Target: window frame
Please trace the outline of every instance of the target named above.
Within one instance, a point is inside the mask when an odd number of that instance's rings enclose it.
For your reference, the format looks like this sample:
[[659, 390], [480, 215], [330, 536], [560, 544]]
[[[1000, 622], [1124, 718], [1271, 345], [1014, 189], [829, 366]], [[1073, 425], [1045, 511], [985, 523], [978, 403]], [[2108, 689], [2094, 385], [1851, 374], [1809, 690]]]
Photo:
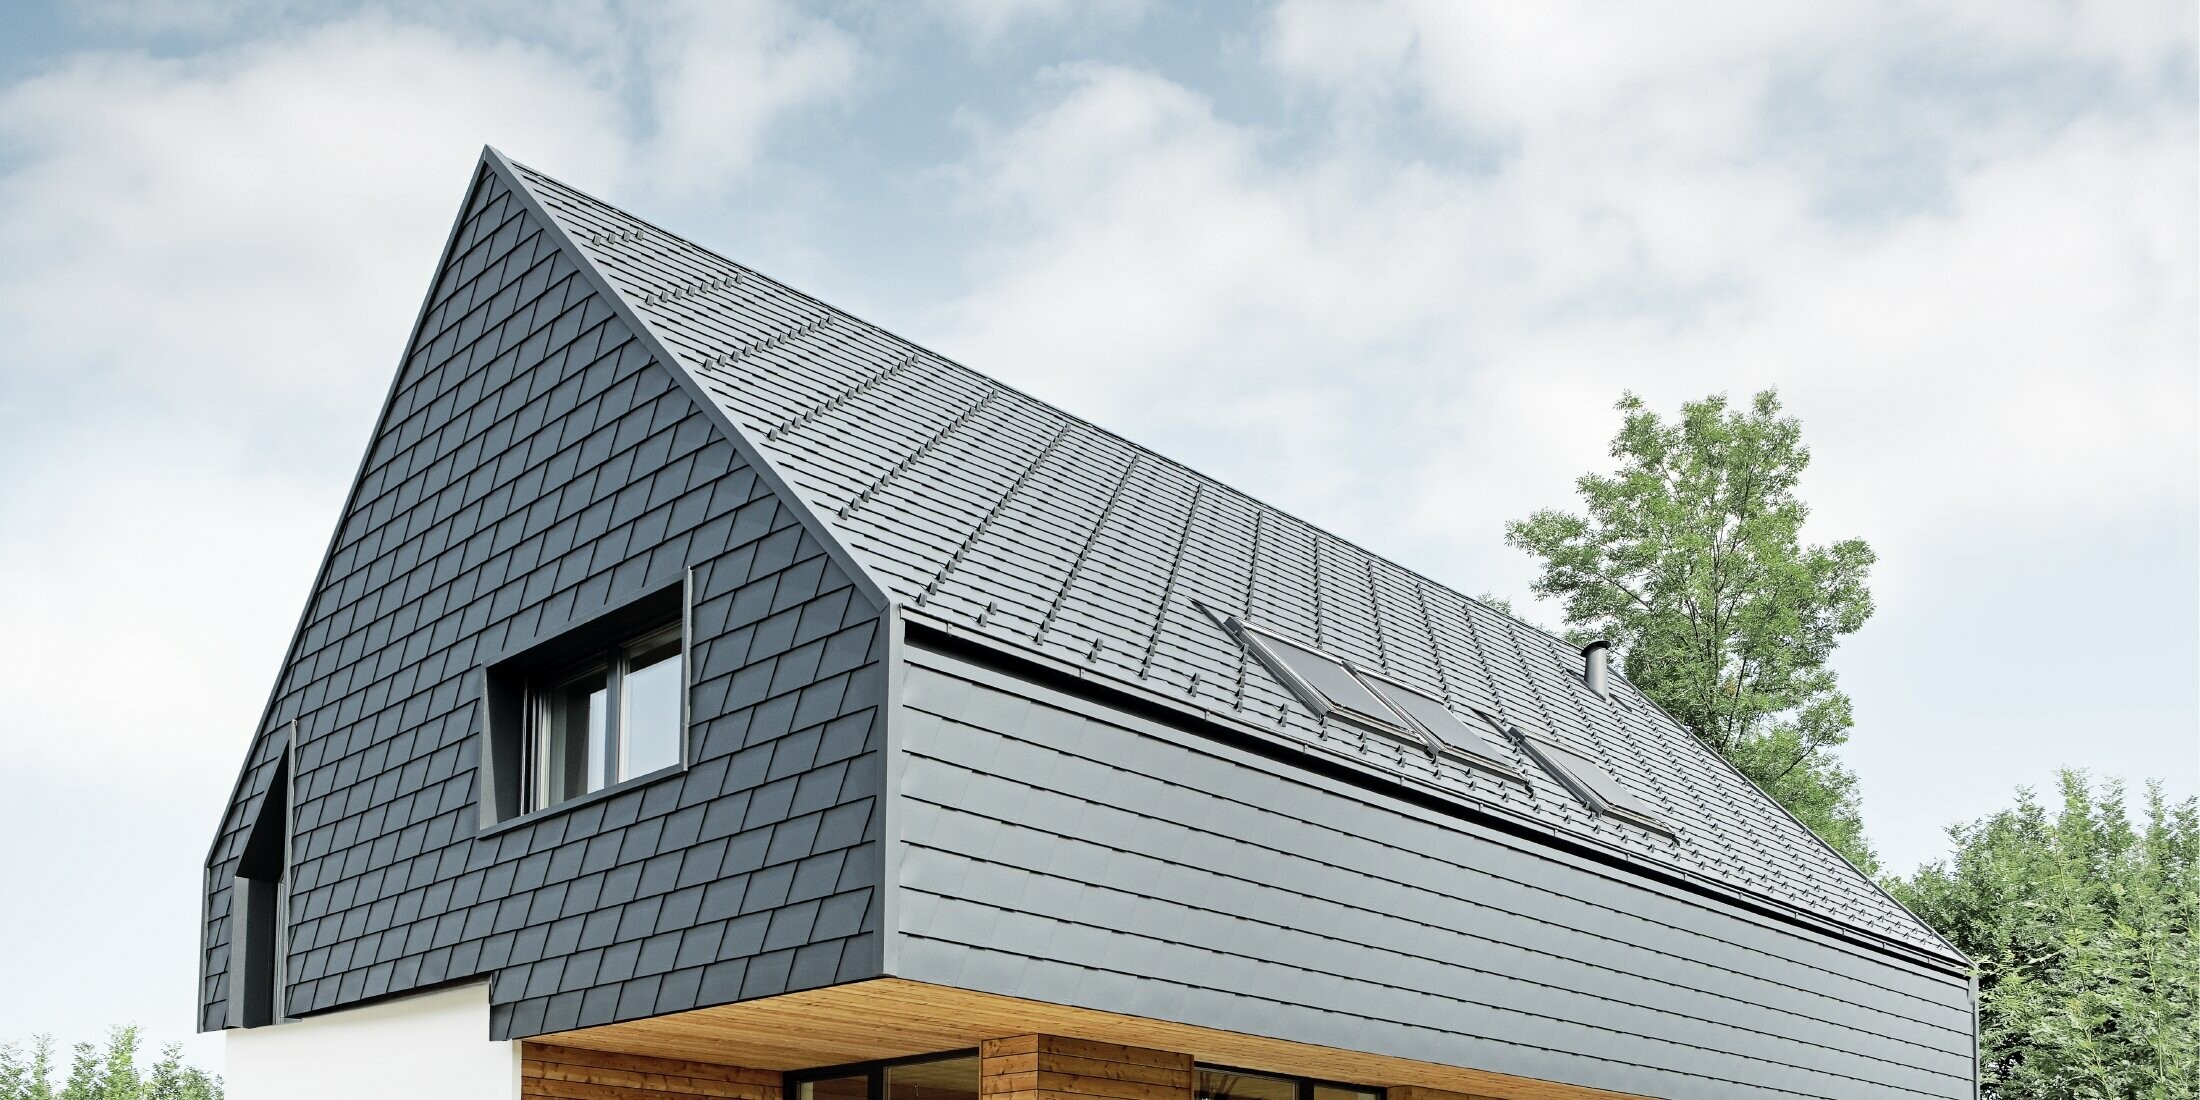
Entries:
[[[1248, 623], [1231, 616], [1223, 624], [1271, 675], [1320, 719], [1334, 715], [1353, 725], [1415, 742], [1434, 759], [1449, 759], [1520, 786], [1532, 786], [1526, 774], [1505, 762], [1455, 745], [1414, 717], [1385, 691], [1385, 687], [1427, 698], [1449, 711], [1465, 727], [1468, 720], [1452, 710], [1451, 705], [1365, 668], [1348, 658], [1336, 657], [1267, 627]], [[1365, 714], [1358, 708], [1338, 703], [1293, 668], [1287, 658], [1273, 648], [1279, 643], [1339, 666], [1385, 710], [1381, 715]], [[1502, 727], [1489, 723], [1501, 733]]]
[[[634, 671], [633, 656], [654, 647], [668, 634], [678, 637], [680, 672], [680, 713], [676, 720], [682, 745], [678, 766], [685, 763], [684, 731], [688, 723], [688, 645], [684, 623], [665, 623], [624, 636], [594, 654], [562, 666], [552, 666], [552, 673], [528, 680], [523, 688], [525, 774], [520, 799], [527, 813], [539, 812], [633, 781], [673, 765], [627, 775], [631, 747], [627, 681]], [[577, 794], [553, 801], [547, 799], [556, 765], [551, 749], [551, 712], [557, 704], [556, 694], [568, 686], [601, 674], [604, 682], [604, 726], [599, 747], [594, 730], [590, 730], [590, 755], [601, 748], [601, 776], [587, 776], [586, 781], [601, 784]]]
[[[1646, 800], [1640, 795], [1628, 789], [1621, 779], [1597, 762], [1566, 746], [1528, 734], [1514, 727], [1506, 731], [1544, 770], [1555, 777], [1580, 801], [1595, 813], [1627, 822], [1643, 830], [1673, 841], [1680, 839], [1678, 829], [1653, 813]], [[1627, 798], [1643, 804], [1640, 808], [1611, 801], [1581, 776], [1569, 761], [1579, 761], [1583, 766], [1596, 768]]]
[[1314, 1100], [1316, 1088], [1325, 1087], [1347, 1091], [1372, 1094], [1375, 1100], [1387, 1100], [1388, 1087], [1384, 1087], [1322, 1078], [1305, 1077], [1287, 1073], [1195, 1060], [1193, 1066], [1193, 1098], [1198, 1099], [1198, 1075], [1203, 1069], [1224, 1073], [1253, 1076], [1292, 1082], [1294, 1086], [1294, 1100]]
[[980, 1048], [972, 1047], [909, 1056], [824, 1066], [783, 1072], [782, 1093], [785, 1100], [796, 1100], [801, 1085], [830, 1079], [866, 1076], [866, 1100], [885, 1100], [887, 1071], [896, 1067], [965, 1058], [980, 1059], [980, 1079], [982, 1088], [983, 1066]]
[[[480, 666], [481, 773], [478, 835], [490, 835], [581, 807], [686, 771], [693, 763], [694, 629], [692, 607], [692, 570], [686, 570], [679, 581], [635, 593], [588, 616], [549, 625], [513, 642]], [[548, 760], [542, 750], [540, 700], [551, 689], [600, 668], [605, 670], [606, 767], [611, 780], [596, 788], [555, 802], [537, 805], [548, 784]], [[616, 779], [625, 750], [623, 666], [630, 650], [638, 650], [674, 631], [678, 631], [679, 695], [675, 761], [647, 772]]]
[[[1390, 694], [1390, 690], [1413, 695], [1435, 704], [1451, 715], [1470, 736], [1478, 737], [1495, 752], [1500, 742], [1509, 742], [1502, 729], [1471, 708], [1472, 720], [1459, 714], [1449, 703], [1367, 670], [1347, 660], [1347, 665], [1377, 697], [1392, 709], [1409, 729], [1420, 735], [1433, 757], [1446, 757], [1525, 787], [1532, 785], [1526, 774], [1504, 761], [1455, 744], [1415, 716]], [[1473, 728], [1476, 721], [1488, 727], [1498, 735], [1496, 741]]]
[[[1349, 660], [1332, 657], [1313, 646], [1304, 644], [1279, 632], [1232, 618], [1230, 622], [1241, 642], [1268, 671], [1319, 718], [1328, 718], [1333, 714], [1354, 724], [1384, 732], [1415, 736], [1414, 726], [1400, 724], [1393, 708], [1368, 686]], [[1273, 647], [1278, 644], [1306, 652], [1340, 667], [1384, 708], [1384, 713], [1367, 713], [1358, 708], [1336, 701], [1292, 666], [1288, 659]]]

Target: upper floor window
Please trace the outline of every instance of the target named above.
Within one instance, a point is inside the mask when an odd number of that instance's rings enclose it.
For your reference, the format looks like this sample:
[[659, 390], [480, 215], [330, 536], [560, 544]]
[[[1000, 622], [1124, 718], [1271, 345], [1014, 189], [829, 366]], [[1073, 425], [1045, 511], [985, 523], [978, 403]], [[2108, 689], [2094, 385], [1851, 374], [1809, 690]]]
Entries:
[[531, 773], [527, 809], [540, 809], [680, 763], [684, 676], [682, 629], [675, 623], [626, 640], [548, 676], [530, 681], [526, 706]]
[[230, 1027], [256, 1027], [283, 1021], [288, 956], [291, 775], [290, 757], [296, 722], [288, 724], [274, 771], [245, 837], [235, 868], [231, 893], [228, 1002]]
[[588, 621], [556, 627], [485, 669], [482, 823], [484, 828], [685, 765], [688, 689], [685, 583], [631, 600]]

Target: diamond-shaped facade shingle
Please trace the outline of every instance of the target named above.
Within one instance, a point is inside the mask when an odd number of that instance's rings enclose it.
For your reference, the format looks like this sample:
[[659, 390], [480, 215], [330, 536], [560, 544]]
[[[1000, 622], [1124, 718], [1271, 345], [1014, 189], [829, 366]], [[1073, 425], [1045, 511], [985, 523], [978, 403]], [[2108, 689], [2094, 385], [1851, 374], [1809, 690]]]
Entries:
[[[501, 1033], [530, 1034], [867, 975], [878, 969], [881, 612], [628, 327], [508, 181], [485, 169], [462, 217], [209, 864], [200, 1023], [220, 1028], [228, 1017], [229, 883], [244, 837], [295, 722], [291, 957], [286, 1010], [297, 1015], [486, 973]], [[478, 834], [479, 664], [497, 653], [692, 570], [694, 763], [684, 774], [503, 832]]]
[[[1623, 682], [1608, 701], [1586, 692], [1566, 644], [1177, 464], [491, 154], [470, 193], [208, 860], [200, 999], [202, 1028], [230, 1022], [231, 879], [286, 750], [293, 824], [286, 1010], [302, 1015], [459, 980], [488, 977], [497, 1035], [538, 1034], [876, 976], [884, 971], [884, 908], [888, 607], [992, 648], [1195, 708], [1277, 744], [1316, 744], [1414, 790], [1690, 882], [1952, 961], [1948, 947]], [[484, 664], [684, 578], [690, 595], [690, 766], [577, 807], [484, 829], [479, 808]], [[1313, 718], [1194, 606], [1196, 600], [1296, 636], [1454, 706], [1483, 709], [1603, 765], [1679, 830], [1676, 841], [1588, 812], [1555, 784], [1495, 780], [1381, 735]], [[905, 917], [951, 902], [957, 874], [1003, 896], [1043, 888], [1005, 873], [1033, 838], [997, 823], [953, 845], [1004, 864], [971, 867], [929, 856], [902, 880]], [[964, 831], [944, 759], [909, 773], [908, 821]], [[1143, 951], [1126, 932], [1005, 912], [1035, 940], [1078, 936], [1090, 950]], [[969, 729], [1015, 730], [1029, 704], [998, 692], [967, 692]], [[1159, 804], [1118, 824], [1158, 850], [1171, 844]], [[1084, 886], [1031, 901], [1059, 915], [1113, 896]], [[1096, 797], [1139, 794], [1127, 768], [1094, 766]], [[1036, 756], [1003, 799], [1036, 798], [1053, 758]], [[1276, 777], [1215, 773], [1212, 792]], [[974, 760], [1004, 748], [941, 742]], [[941, 967], [1002, 966], [982, 951]], [[913, 942], [908, 957], [951, 957]], [[939, 714], [900, 717], [931, 731]], [[1105, 818], [1098, 802], [1064, 811]]]

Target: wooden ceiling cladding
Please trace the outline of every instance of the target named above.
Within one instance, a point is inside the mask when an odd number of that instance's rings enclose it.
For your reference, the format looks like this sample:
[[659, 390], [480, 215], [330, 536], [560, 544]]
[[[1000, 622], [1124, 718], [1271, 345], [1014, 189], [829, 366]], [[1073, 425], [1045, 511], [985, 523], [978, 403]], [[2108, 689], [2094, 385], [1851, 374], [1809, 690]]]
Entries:
[[1442, 1090], [1501, 1100], [1623, 1100], [1623, 1094], [1489, 1072], [1332, 1048], [886, 978], [539, 1037], [542, 1041], [587, 1049], [728, 1064], [784, 1071], [977, 1047], [986, 1040], [1038, 1032], [1189, 1054], [1199, 1061], [1367, 1086]]

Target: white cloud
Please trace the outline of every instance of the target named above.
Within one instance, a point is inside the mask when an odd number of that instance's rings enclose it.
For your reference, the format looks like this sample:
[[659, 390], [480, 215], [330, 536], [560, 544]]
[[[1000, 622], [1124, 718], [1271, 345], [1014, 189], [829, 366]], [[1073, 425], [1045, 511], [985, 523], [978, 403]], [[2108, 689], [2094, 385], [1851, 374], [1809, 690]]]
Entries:
[[[191, 756], [219, 744], [223, 770], [264, 694], [274, 657], [246, 640], [286, 635], [301, 598], [300, 584], [252, 584], [253, 577], [312, 568], [335, 516], [327, 487], [349, 478], [478, 149], [487, 140], [543, 166], [584, 166], [592, 186], [696, 191], [751, 163], [774, 118], [844, 88], [853, 47], [836, 31], [764, 6], [733, 16], [666, 17], [590, 55], [372, 15], [282, 29], [262, 39], [178, 60], [125, 52], [84, 55], [0, 92], [0, 136], [14, 157], [0, 188], [0, 327], [10, 333], [4, 415], [16, 425], [1, 554], [0, 619], [31, 628], [8, 632], [4, 657], [17, 672], [56, 683], [86, 678], [83, 653], [106, 648], [120, 622], [140, 686], [94, 713], [60, 692], [37, 715], [64, 736], [37, 739], [38, 751], [81, 764], [111, 759], [113, 750]], [[622, 96], [634, 81], [654, 88], [665, 121], [648, 139], [633, 139]], [[710, 75], [714, 57], [747, 74], [735, 81]], [[629, 60], [628, 49], [672, 58], [660, 66]]]
[[[187, 767], [193, 775], [231, 771], [279, 656], [264, 639], [286, 636], [335, 515], [326, 491], [352, 470], [480, 143], [488, 135], [566, 162], [616, 159], [616, 116], [602, 91], [568, 81], [557, 57], [520, 46], [469, 47], [437, 31], [369, 17], [310, 29], [191, 61], [122, 54], [87, 56], [0, 93], [0, 132], [22, 160], [0, 183], [0, 250], [17, 259], [0, 271], [0, 326], [9, 331], [7, 416], [17, 437], [0, 559], [0, 618], [11, 623], [0, 658], [32, 681], [66, 687], [37, 695], [32, 718], [48, 733], [25, 746], [54, 767]], [[129, 670], [120, 692], [106, 682], [117, 668]]]
[[860, 55], [855, 42], [831, 23], [800, 17], [780, 6], [712, 3], [698, 0], [654, 10], [648, 19], [653, 39], [665, 47], [654, 61], [652, 107], [658, 130], [650, 152], [664, 175], [698, 190], [750, 167], [770, 125], [790, 111], [838, 97], [852, 82]]
[[990, 47], [1011, 33], [1045, 28], [1055, 30], [1069, 23], [1084, 21], [1121, 29], [1137, 23], [1151, 6], [1149, 0], [928, 0], [926, 6], [935, 17], [961, 31], [974, 47]]
[[[1055, 70], [1034, 107], [984, 125], [963, 189], [989, 235], [943, 347], [1261, 495], [1473, 590], [1522, 591], [1528, 564], [1498, 541], [1503, 520], [1572, 499], [1571, 477], [1603, 463], [1613, 397], [1631, 387], [1664, 408], [1707, 392], [1782, 387], [1819, 459], [1806, 486], [1822, 538], [1866, 534], [1883, 550], [1879, 593], [1911, 612], [1875, 628], [1907, 632], [1858, 663], [1907, 669], [1910, 686], [1999, 673], [1993, 650], [1947, 652], [1934, 613], [1992, 632], [2026, 631], [2037, 660], [2101, 675], [2091, 639], [2121, 631], [2168, 694], [2101, 737], [2103, 759], [2191, 784], [2191, 623], [2068, 570], [2069, 562], [2119, 554], [2123, 579], [2189, 603], [2195, 485], [2196, 183], [2190, 11], [2159, 39], [2074, 15], [2029, 12], [2001, 26], [1981, 11], [1836, 6], [1583, 12], [1548, 6], [1288, 3], [1272, 20], [1266, 54], [1289, 88], [1326, 98], [1334, 130], [1307, 140], [1223, 117], [1204, 94], [1149, 72], [1084, 65]], [[2069, 756], [2044, 707], [2015, 698], [1974, 708], [1961, 728], [1897, 710], [1920, 696], [1896, 685], [1862, 700], [1865, 736], [1999, 752], [1982, 737], [2016, 737], [2037, 777]], [[1909, 804], [1887, 812], [1898, 864], [1934, 844], [1929, 814], [1981, 813], [2007, 799], [2006, 782], [1936, 800], [1915, 768], [1865, 774], [1867, 788]], [[1360, 123], [1420, 110], [1438, 142], [1412, 146], [1372, 139]], [[2049, 611], [2027, 606], [2040, 588], [2072, 597]], [[1960, 47], [1934, 80], [1915, 67]]]
[[[778, 117], [839, 96], [852, 79], [852, 44], [834, 29], [771, 7], [627, 19], [588, 2], [524, 9], [528, 39], [484, 33], [481, 9], [443, 21], [390, 13], [318, 18], [269, 4], [256, 19], [230, 23], [213, 7], [184, 3], [104, 13], [109, 30], [250, 37], [165, 57], [127, 50], [67, 55], [0, 93], [0, 403], [0, 658], [13, 691], [10, 776], [45, 796], [0, 802], [0, 833], [36, 838], [65, 792], [101, 791], [130, 803], [126, 828], [85, 843], [0, 845], [12, 881], [52, 880], [47, 861], [119, 867], [53, 913], [156, 914], [158, 934], [101, 938], [110, 979], [80, 982], [73, 948], [25, 957], [10, 981], [52, 994], [0, 1003], [0, 1040], [49, 1029], [77, 1039], [132, 1018], [163, 1040], [190, 1032], [191, 882], [273, 678], [480, 146], [491, 141], [515, 156], [625, 193], [702, 192], [752, 168]], [[35, 913], [9, 931], [23, 942], [57, 942], [71, 931]], [[661, 105], [661, 126], [633, 120], [637, 98]]]

